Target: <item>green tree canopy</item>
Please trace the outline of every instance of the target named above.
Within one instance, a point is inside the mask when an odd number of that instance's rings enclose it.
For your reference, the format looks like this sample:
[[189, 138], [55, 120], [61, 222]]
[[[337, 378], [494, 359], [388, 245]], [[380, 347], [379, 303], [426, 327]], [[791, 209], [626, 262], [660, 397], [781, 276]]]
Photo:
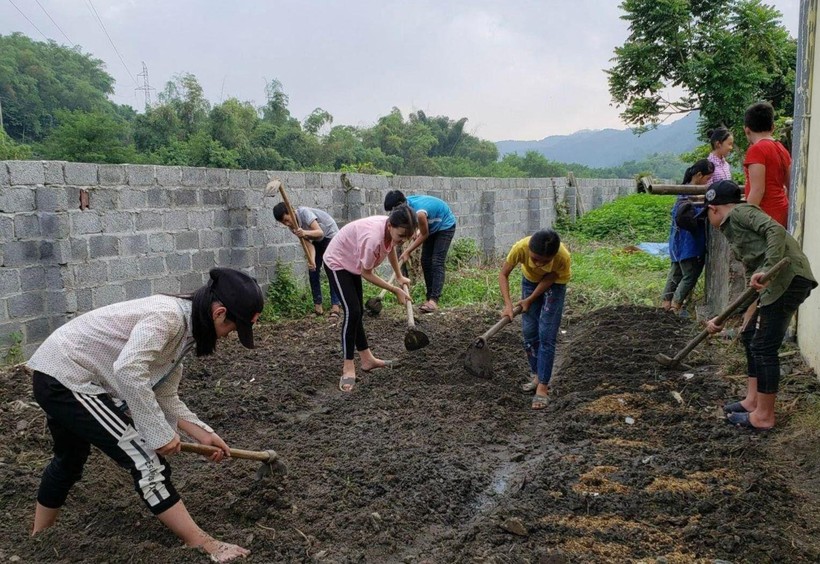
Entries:
[[47, 159], [101, 163], [139, 162], [132, 143], [129, 124], [120, 118], [106, 112], [85, 112], [81, 110], [58, 110], [55, 112], [57, 125], [51, 132], [39, 148], [42, 156]]
[[57, 110], [114, 111], [114, 106], [106, 96], [113, 92], [114, 79], [104, 70], [103, 62], [77, 50], [63, 47], [54, 42], [37, 42], [19, 33], [0, 37], [0, 96], [2, 100], [4, 128], [13, 140], [25, 142], [42, 140], [55, 123]]
[[638, 126], [653, 126], [672, 114], [700, 110], [702, 131], [722, 124], [734, 129], [736, 139], [743, 144], [742, 125], [743, 115], [747, 106], [761, 99], [770, 101], [780, 113], [793, 114], [793, 90], [796, 61], [796, 42], [781, 23], [782, 13], [758, 0], [624, 0], [621, 5], [630, 33], [625, 43], [615, 49], [614, 66], [607, 71], [611, 96], [616, 104], [625, 107], [621, 115], [626, 122]]

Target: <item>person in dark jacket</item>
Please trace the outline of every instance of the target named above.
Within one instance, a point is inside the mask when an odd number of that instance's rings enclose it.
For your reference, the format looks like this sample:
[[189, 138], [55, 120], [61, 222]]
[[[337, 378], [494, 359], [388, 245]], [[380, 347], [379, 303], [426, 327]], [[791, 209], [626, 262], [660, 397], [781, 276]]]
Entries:
[[[689, 200], [688, 196], [682, 195], [676, 201], [671, 213], [672, 217], [669, 239], [669, 252], [671, 260], [671, 266], [662, 296], [662, 306], [665, 311], [672, 311], [679, 315], [686, 315], [684, 307], [687, 298], [694, 288], [704, 267], [706, 250], [706, 242], [705, 223], [699, 224], [694, 232], [682, 228], [677, 224], [676, 219], [680, 207]], [[714, 164], [706, 159], [701, 159], [687, 169], [682, 184], [708, 185], [715, 169]]]

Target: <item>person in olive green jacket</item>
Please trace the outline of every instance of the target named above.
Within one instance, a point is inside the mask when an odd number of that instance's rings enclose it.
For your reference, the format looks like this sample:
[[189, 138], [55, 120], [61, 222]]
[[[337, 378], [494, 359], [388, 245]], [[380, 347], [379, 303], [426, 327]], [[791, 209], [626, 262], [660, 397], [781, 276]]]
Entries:
[[[741, 330], [741, 338], [746, 351], [748, 367], [747, 393], [744, 399], [724, 406], [728, 421], [740, 427], [758, 430], [771, 429], [775, 423], [774, 407], [780, 376], [778, 352], [794, 313], [818, 284], [813, 275], [807, 258], [794, 238], [777, 222], [755, 205], [741, 203], [741, 188], [729, 179], [711, 184], [704, 197], [709, 223], [726, 237], [736, 259], [744, 264], [750, 286], [758, 290], [758, 309]], [[761, 284], [760, 277], [785, 256], [791, 263], [765, 284]], [[712, 319], [707, 324], [707, 331], [717, 333], [723, 328]]]

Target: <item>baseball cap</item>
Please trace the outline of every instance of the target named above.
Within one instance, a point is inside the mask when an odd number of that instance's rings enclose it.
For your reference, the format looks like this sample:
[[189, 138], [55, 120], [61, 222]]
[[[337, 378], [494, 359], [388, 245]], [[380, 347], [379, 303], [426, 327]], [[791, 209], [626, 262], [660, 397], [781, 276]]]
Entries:
[[240, 342], [247, 348], [254, 349], [253, 330], [253, 325], [256, 315], [262, 312], [264, 301], [262, 291], [255, 279], [242, 272], [228, 268], [215, 268], [210, 270], [210, 280], [208, 284], [216, 297], [227, 309], [226, 317], [235, 322]]
[[705, 194], [704, 205], [717, 205], [742, 203], [741, 195], [742, 191], [738, 184], [730, 180], [720, 180], [720, 181], [710, 184]]

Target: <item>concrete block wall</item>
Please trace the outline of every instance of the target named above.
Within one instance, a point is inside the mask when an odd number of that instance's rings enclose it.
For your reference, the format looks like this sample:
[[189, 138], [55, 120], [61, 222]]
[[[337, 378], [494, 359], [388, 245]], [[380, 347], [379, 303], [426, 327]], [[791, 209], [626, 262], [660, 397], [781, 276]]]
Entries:
[[388, 190], [431, 194], [447, 201], [458, 218], [456, 238], [473, 238], [487, 257], [503, 253], [521, 237], [555, 222], [557, 205], [565, 206], [572, 218], [634, 190], [633, 180], [581, 180], [569, 187], [566, 178], [516, 179], [379, 176], [353, 174], [234, 170], [138, 165], [106, 165], [45, 161], [0, 161], [0, 361], [12, 343], [14, 334], [22, 337], [23, 352], [28, 357], [50, 332], [75, 315], [116, 302], [163, 292], [177, 293], [194, 290], [207, 280], [207, 273], [213, 266], [228, 266], [247, 271], [265, 285], [274, 277], [277, 263], [291, 264], [295, 273], [306, 281], [306, 271], [299, 242], [274, 220], [272, 210], [279, 198], [264, 198], [264, 189], [270, 178], [282, 178], [293, 204], [326, 209], [340, 224], [373, 214], [383, 214], [383, 197]]

